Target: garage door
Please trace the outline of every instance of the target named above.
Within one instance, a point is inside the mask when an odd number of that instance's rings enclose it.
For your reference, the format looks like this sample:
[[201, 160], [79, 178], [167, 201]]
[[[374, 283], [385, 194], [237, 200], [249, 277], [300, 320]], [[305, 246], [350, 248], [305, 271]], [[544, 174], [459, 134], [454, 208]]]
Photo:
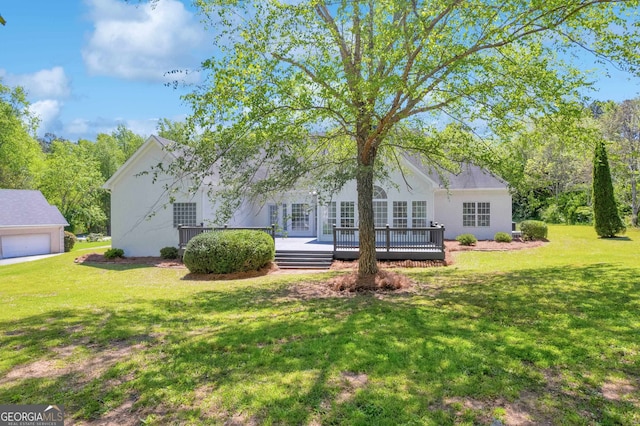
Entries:
[[33, 255], [48, 254], [51, 252], [50, 245], [50, 234], [29, 234], [25, 235], [1, 236], [2, 252], [2, 257], [6, 258], [28, 256]]

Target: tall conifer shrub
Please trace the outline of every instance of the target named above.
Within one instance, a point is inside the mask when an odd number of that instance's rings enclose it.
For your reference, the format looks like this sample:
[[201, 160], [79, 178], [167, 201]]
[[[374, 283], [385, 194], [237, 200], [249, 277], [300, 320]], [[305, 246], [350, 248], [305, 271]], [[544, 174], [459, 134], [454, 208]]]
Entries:
[[593, 166], [593, 206], [595, 230], [600, 237], [609, 238], [625, 231], [625, 226], [620, 218], [617, 206], [615, 199], [606, 149], [603, 141], [598, 141], [595, 150]]

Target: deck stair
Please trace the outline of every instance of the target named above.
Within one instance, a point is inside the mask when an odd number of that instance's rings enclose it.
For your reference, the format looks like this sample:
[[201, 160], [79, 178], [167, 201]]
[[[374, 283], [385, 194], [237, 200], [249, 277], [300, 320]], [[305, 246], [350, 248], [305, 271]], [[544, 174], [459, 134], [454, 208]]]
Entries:
[[277, 250], [276, 252], [275, 261], [280, 269], [329, 269], [333, 261], [333, 253], [330, 251], [311, 251], [289, 250]]

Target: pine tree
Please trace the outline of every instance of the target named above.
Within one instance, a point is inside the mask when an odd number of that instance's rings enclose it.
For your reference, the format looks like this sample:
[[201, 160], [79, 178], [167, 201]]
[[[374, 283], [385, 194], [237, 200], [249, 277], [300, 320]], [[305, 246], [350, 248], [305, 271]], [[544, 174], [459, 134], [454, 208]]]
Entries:
[[625, 227], [619, 215], [617, 205], [615, 199], [606, 149], [603, 141], [599, 141], [596, 145], [593, 167], [593, 203], [595, 230], [600, 237], [609, 238], [613, 237], [617, 234], [625, 231]]

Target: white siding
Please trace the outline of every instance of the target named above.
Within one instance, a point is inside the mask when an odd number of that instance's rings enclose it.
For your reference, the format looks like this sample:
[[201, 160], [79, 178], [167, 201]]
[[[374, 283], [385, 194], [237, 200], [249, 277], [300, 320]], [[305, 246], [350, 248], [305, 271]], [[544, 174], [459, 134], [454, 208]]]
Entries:
[[[460, 234], [469, 233], [474, 235], [480, 240], [492, 240], [496, 232], [504, 232], [511, 233], [512, 211], [512, 200], [508, 189], [484, 189], [462, 190], [452, 190], [448, 193], [443, 189], [438, 189], [435, 196], [435, 221], [445, 225], [445, 239], [453, 239]], [[468, 226], [463, 226], [463, 206], [464, 202], [490, 202], [490, 227]]]
[[[152, 174], [138, 175], [161, 162], [168, 162], [171, 158], [154, 139], [150, 139], [118, 172], [107, 184], [112, 194], [112, 246], [124, 250], [126, 256], [158, 256], [161, 248], [178, 245], [178, 232], [173, 223], [173, 208], [164, 189], [165, 184], [173, 182], [173, 177], [159, 178], [154, 184]], [[427, 208], [426, 223], [435, 222], [443, 223], [446, 228], [445, 238], [454, 238], [461, 233], [471, 233], [480, 239], [492, 239], [497, 231], [511, 232], [511, 197], [507, 189], [480, 189], [447, 191], [436, 187], [432, 180], [410, 164], [404, 176], [400, 171], [393, 171], [390, 176], [395, 185], [376, 182], [387, 194], [387, 223], [393, 227], [393, 201], [407, 202], [407, 226], [412, 227], [412, 201], [425, 201]], [[268, 204], [278, 204], [279, 217], [282, 221], [282, 204], [286, 203], [289, 217], [294, 203], [308, 203], [312, 215], [309, 219], [310, 233], [322, 241], [332, 241], [332, 234], [322, 234], [323, 226], [326, 219], [326, 206], [317, 206], [318, 200], [336, 202], [336, 224], [340, 224], [340, 206], [342, 202], [355, 202], [354, 223], [358, 226], [358, 218], [356, 184], [352, 181], [336, 194], [316, 194], [313, 187], [274, 196], [263, 205], [258, 205], [245, 201], [232, 219], [226, 223], [230, 226], [271, 226]], [[491, 227], [464, 227], [462, 223], [462, 202], [489, 202], [491, 206]], [[216, 207], [202, 190], [195, 194], [173, 194], [178, 202], [193, 202], [197, 204], [197, 223], [214, 224]], [[287, 234], [295, 237], [291, 224], [290, 216], [286, 225]], [[188, 182], [182, 182], [183, 188], [187, 188]]]
[[[157, 143], [150, 143], [143, 148], [144, 152], [139, 153], [135, 161], [125, 166], [120, 175], [111, 185], [111, 211], [112, 247], [124, 249], [126, 256], [159, 256], [160, 249], [167, 246], [178, 247], [178, 231], [173, 225], [173, 209], [169, 202], [168, 195], [163, 187], [172, 181], [170, 177], [160, 178], [154, 183], [152, 174], [138, 175], [138, 173], [151, 170], [152, 166], [168, 160], [167, 155]], [[202, 222], [202, 203], [200, 194], [176, 194], [176, 202], [197, 202], [197, 223]]]

